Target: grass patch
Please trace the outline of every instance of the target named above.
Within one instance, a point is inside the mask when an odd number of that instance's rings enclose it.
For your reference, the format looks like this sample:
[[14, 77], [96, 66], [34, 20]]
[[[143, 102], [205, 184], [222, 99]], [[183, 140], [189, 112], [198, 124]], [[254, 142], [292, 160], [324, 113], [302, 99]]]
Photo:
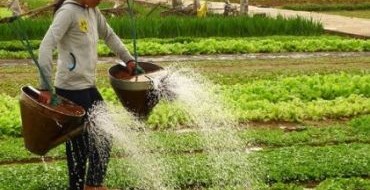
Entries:
[[2, 18], [12, 16], [12, 13], [8, 8], [0, 7], [0, 18]]
[[[324, 33], [322, 24], [317, 22], [300, 17], [292, 18], [284, 18], [280, 16], [276, 18], [264, 17], [246, 17], [244, 16], [236, 17], [213, 16], [204, 18], [190, 17], [139, 17], [136, 19], [137, 27], [137, 34], [138, 38], [170, 38], [182, 36], [195, 37], [228, 37], [264, 36], [275, 35], [319, 35]], [[42, 39], [50, 25], [51, 19], [38, 18], [40, 19], [24, 19], [19, 23], [26, 34], [28, 34], [29, 39]], [[131, 38], [130, 22], [128, 17], [114, 17], [107, 20], [117, 34], [122, 38]], [[0, 25], [1, 34], [0, 40], [11, 40], [16, 38], [12, 29], [8, 24]]]
[[53, 2], [52, 0], [22, 0], [24, 1], [19, 1], [23, 3], [24, 3], [25, 6], [30, 10], [31, 10], [42, 7], [49, 4]]

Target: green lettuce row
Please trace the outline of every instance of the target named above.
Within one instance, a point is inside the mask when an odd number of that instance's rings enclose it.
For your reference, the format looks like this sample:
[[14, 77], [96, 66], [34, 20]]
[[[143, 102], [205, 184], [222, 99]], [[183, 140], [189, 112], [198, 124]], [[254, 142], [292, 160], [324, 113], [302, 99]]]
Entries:
[[[247, 147], [261, 146], [267, 148], [272, 148], [299, 145], [314, 146], [320, 146], [328, 144], [361, 143], [370, 143], [370, 116], [364, 116], [352, 120], [346, 125], [338, 125], [322, 127], [297, 127], [297, 131], [287, 132], [282, 129], [251, 128], [240, 130], [235, 133], [241, 141], [242, 146], [240, 149]], [[150, 151], [155, 152], [175, 154], [182, 154], [199, 152], [203, 152], [206, 141], [199, 131], [177, 133], [173, 131], [154, 131], [149, 134], [147, 146]], [[0, 140], [0, 162], [17, 161], [27, 161], [35, 158], [35, 155], [30, 154], [24, 147], [23, 138], [4, 138]], [[47, 154], [48, 157], [61, 158], [65, 158], [64, 146], [62, 145]], [[118, 155], [123, 151], [116, 149], [120, 147], [114, 146], [113, 155]], [[219, 151], [227, 149], [221, 145], [215, 145]], [[225, 131], [221, 133], [226, 133], [229, 131]]]
[[295, 121], [314, 120], [337, 119], [345, 117], [352, 117], [358, 115], [370, 113], [369, 107], [370, 105], [370, 99], [359, 95], [351, 95], [347, 98], [339, 97], [333, 100], [324, 100], [320, 99], [309, 102], [305, 102], [297, 99], [287, 102], [282, 102], [274, 103], [266, 101], [266, 100], [250, 102], [243, 102], [243, 99], [239, 102], [234, 101], [232, 106], [235, 108], [234, 112], [238, 117], [240, 121], [269, 121], [273, 120], [280, 121]]
[[[312, 147], [298, 146], [251, 153], [220, 152], [216, 158], [206, 154], [182, 155], [167, 155], [161, 157], [168, 169], [166, 173], [168, 176], [163, 178], [164, 184], [169, 184], [173, 187], [191, 187], [198, 186], [203, 187], [226, 186], [242, 184], [247, 181], [253, 183], [257, 186], [263, 184], [286, 183], [304, 183], [310, 181], [322, 181], [328, 178], [339, 178], [369, 176], [370, 166], [369, 159], [370, 144], [352, 144], [350, 145], [340, 145], [320, 147]], [[6, 189], [26, 189], [30, 187], [34, 189], [42, 188], [64, 189], [67, 182], [65, 162], [55, 162], [44, 165], [42, 164], [27, 164], [5, 165], [0, 168], [0, 173], [2, 177], [0, 180], [0, 186]], [[126, 159], [112, 159], [110, 163], [107, 179], [107, 183], [109, 187], [120, 188], [130, 188], [141, 187], [140, 175], [136, 175], [132, 164]], [[220, 168], [216, 167], [215, 163], [221, 163]], [[219, 162], [213, 162], [211, 161], [219, 160]]]
[[[138, 42], [138, 56], [171, 55], [187, 55], [210, 54], [224, 54], [247, 53], [272, 53], [295, 52], [365, 52], [370, 51], [370, 41], [368, 40], [322, 37], [304, 39], [295, 37], [291, 37], [291, 41], [284, 38], [280, 40], [276, 38], [268, 39], [252, 39], [244, 38], [240, 39], [222, 38], [210, 38], [191, 41], [185, 41], [166, 43], [168, 41], [144, 40]], [[7, 45], [9, 49], [0, 49], [0, 58], [28, 58], [27, 52], [17, 44], [15, 48], [11, 45]], [[106, 45], [100, 43], [98, 50], [99, 56], [112, 56], [114, 55]], [[125, 44], [132, 53], [133, 50], [132, 43], [128, 42]]]
[[[362, 96], [353, 94], [346, 98], [340, 97], [336, 98], [333, 100], [324, 100], [320, 99], [308, 102], [297, 99], [291, 101], [274, 103], [267, 100], [252, 101], [248, 102], [241, 98], [236, 100], [227, 100], [225, 105], [232, 107], [231, 112], [238, 118], [239, 122], [258, 121], [289, 121], [300, 122], [306, 120], [314, 120], [337, 119], [345, 117], [351, 117], [363, 114], [367, 114], [370, 113], [369, 106], [370, 108], [370, 99]], [[154, 108], [147, 121], [150, 128], [156, 129], [171, 128], [179, 126], [192, 126], [191, 115], [178, 104], [161, 103]], [[169, 117], [173, 118], [172, 119], [171, 123], [167, 122]], [[170, 114], [168, 109], [172, 110]]]
[[337, 178], [333, 179], [327, 179], [319, 184], [316, 188], [318, 190], [365, 190], [370, 189], [370, 181], [369, 179], [357, 178]]
[[[338, 96], [332, 100], [316, 99], [318, 100], [307, 101], [295, 98], [290, 101], [279, 101], [275, 103], [268, 100], [258, 100], [252, 101], [248, 95], [234, 96], [229, 94], [228, 89], [223, 89], [226, 95], [222, 95], [225, 100], [225, 105], [230, 107], [233, 114], [238, 118], [240, 122], [253, 121], [269, 121], [273, 120], [286, 121], [321, 120], [329, 118], [335, 119], [345, 117], [352, 117], [358, 115], [370, 113], [370, 99], [361, 94], [351, 94], [347, 97]], [[189, 113], [178, 103], [160, 102], [153, 110], [146, 123], [150, 128], [159, 129], [173, 128], [183, 125], [191, 126], [193, 123]], [[5, 102], [0, 105], [0, 109], [3, 113], [0, 117], [0, 135], [15, 136], [20, 136], [20, 112], [17, 99], [4, 95], [0, 95], [0, 102]], [[112, 90], [103, 88], [102, 93], [107, 101], [113, 101], [115, 105], [120, 106]]]
[[20, 124], [21, 126], [20, 117], [20, 110], [19, 106], [18, 99], [9, 96], [4, 94], [0, 94], [0, 136], [6, 135], [11, 136], [20, 136]]
[[[366, 40], [346, 38], [337, 36], [325, 36], [327, 35], [319, 36], [294, 36], [280, 35], [278, 36], [256, 37], [211, 37], [211, 38], [215, 40], [224, 42], [233, 41], [233, 42], [238, 41], [252, 42], [253, 43], [263, 41], [271, 42], [272, 41], [286, 43], [293, 41], [314, 41], [321, 40], [326, 42], [339, 41], [343, 41], [355, 43], [360, 44], [367, 41]], [[165, 45], [178, 44], [200, 43], [210, 38], [205, 38], [183, 37], [175, 37], [173, 38], [142, 38], [138, 39], [138, 43], [152, 43]], [[27, 50], [22, 43], [18, 40], [10, 40], [6, 41], [0, 41], [0, 49], [10, 51], [18, 51]], [[30, 44], [34, 49], [38, 49], [41, 42], [41, 40], [29, 40]], [[124, 44], [132, 44], [132, 40], [128, 39], [121, 39]], [[99, 46], [103, 46], [104, 42], [100, 40], [98, 44]]]
[[370, 97], [370, 74], [365, 72], [362, 74], [356, 74], [342, 73], [319, 75], [321, 74], [307, 75], [303, 75], [291, 77], [279, 77], [274, 80], [258, 80], [232, 85], [225, 85], [221, 86], [221, 91], [223, 92], [223, 96], [228, 97], [228, 100], [241, 100], [248, 102], [263, 100], [267, 100], [273, 103], [289, 101], [296, 99], [304, 101], [311, 101], [320, 99], [327, 100], [332, 100], [339, 97], [348, 97], [353, 94], [362, 95], [365, 97]]

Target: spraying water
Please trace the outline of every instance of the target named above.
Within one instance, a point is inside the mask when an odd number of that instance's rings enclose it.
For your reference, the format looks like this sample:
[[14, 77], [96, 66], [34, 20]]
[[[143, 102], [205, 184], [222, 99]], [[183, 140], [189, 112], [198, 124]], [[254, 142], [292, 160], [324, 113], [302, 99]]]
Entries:
[[140, 122], [132, 115], [121, 107], [120, 108], [100, 103], [95, 105], [88, 115], [89, 121], [91, 126], [87, 129], [91, 139], [92, 137], [98, 146], [98, 151], [101, 157], [105, 157], [103, 148], [110, 142], [104, 140], [107, 136], [111, 136], [114, 143], [121, 151], [123, 150], [128, 159], [129, 164], [133, 167], [133, 172], [138, 182], [138, 189], [171, 189], [164, 182], [164, 178], [169, 172], [164, 163], [159, 155], [150, 152], [150, 150], [144, 145], [148, 144], [147, 133], [144, 129], [144, 124]]
[[[248, 164], [243, 153], [243, 145], [241, 140], [236, 133], [238, 124], [237, 119], [232, 113], [224, 104], [221, 97], [215, 94], [216, 90], [214, 85], [197, 73], [190, 69], [182, 68], [178, 68], [176, 65], [168, 68], [168, 75], [157, 78], [153, 80], [154, 87], [157, 91], [159, 97], [171, 100], [175, 99], [181, 103], [189, 114], [191, 119], [204, 139], [204, 150], [207, 155], [213, 175], [213, 182], [215, 186], [221, 187], [230, 184], [240, 184], [246, 188], [251, 188], [251, 175], [248, 174]], [[232, 164], [241, 170], [235, 171], [227, 171], [232, 168]], [[239, 175], [244, 172], [246, 175]]]
[[45, 172], [46, 171], [48, 171], [48, 166], [44, 156], [41, 156], [41, 160], [43, 164]]
[[[212, 183], [215, 187], [223, 187], [232, 184], [242, 185], [245, 189], [250, 189], [252, 184], [251, 176], [248, 172], [249, 165], [246, 160], [242, 142], [236, 133], [238, 124], [237, 119], [232, 113], [224, 104], [222, 98], [216, 94], [217, 90], [214, 85], [198, 74], [189, 69], [184, 68], [180, 68], [175, 65], [167, 69], [167, 74], [152, 79], [154, 90], [154, 96], [173, 101], [178, 101], [188, 113], [196, 129], [201, 135], [204, 140], [204, 152], [207, 156], [208, 161], [211, 173]], [[112, 143], [101, 139], [107, 136], [111, 136], [115, 144], [119, 149], [123, 150], [133, 168], [135, 177], [138, 179], [138, 189], [175, 189], [170, 184], [171, 180], [169, 174], [172, 173], [160, 154], [151, 152], [146, 144], [150, 144], [148, 137], [150, 132], [146, 128], [144, 124], [138, 120], [131, 114], [122, 108], [107, 105], [102, 103], [95, 105], [88, 115], [90, 124], [88, 131], [91, 137], [95, 139], [97, 145], [105, 148], [104, 144]], [[104, 150], [101, 150], [101, 156], [104, 157]], [[231, 172], [230, 168], [234, 168]]]

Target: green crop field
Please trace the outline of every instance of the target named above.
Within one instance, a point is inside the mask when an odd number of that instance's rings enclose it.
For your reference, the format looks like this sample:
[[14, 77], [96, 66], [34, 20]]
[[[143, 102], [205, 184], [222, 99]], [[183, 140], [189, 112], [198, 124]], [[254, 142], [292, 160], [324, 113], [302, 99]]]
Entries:
[[[99, 41], [97, 48], [100, 63], [96, 67], [96, 84], [106, 103], [95, 107], [88, 115], [91, 125], [86, 130], [99, 146], [101, 132], [112, 137], [113, 145], [106, 178], [104, 183], [109, 189], [176, 190], [335, 190], [370, 190], [370, 40], [325, 34], [321, 23], [299, 17], [291, 19], [254, 16], [227, 17], [212, 15], [205, 18], [196, 18], [188, 16], [160, 17], [160, 7], [150, 17], [146, 16], [152, 8], [140, 5], [136, 7], [138, 32], [137, 51], [140, 59], [150, 60], [169, 71], [165, 78], [152, 80], [151, 85], [161, 97], [147, 117], [138, 119], [124, 108], [111, 85], [108, 72], [117, 58], [103, 41]], [[12, 24], [0, 24], [0, 190], [63, 190], [68, 188], [68, 172], [64, 142], [42, 157], [28, 151], [23, 137], [20, 101], [21, 88], [28, 85], [38, 88], [39, 72], [30, 59], [29, 49], [37, 55], [41, 40], [51, 21], [49, 13], [32, 18], [26, 18]], [[325, 12], [344, 15], [368, 18], [369, 1], [359, 0], [274, 0], [249, 1], [252, 5], [275, 6], [279, 8]], [[109, 17], [108, 21], [131, 53], [135, 53], [127, 16]], [[21, 5], [27, 10], [37, 8], [52, 2], [52, 0], [21, 0]], [[28, 49], [17, 38], [17, 32], [24, 32], [30, 40]], [[0, 17], [9, 16], [10, 12], [4, 8], [0, 8]], [[101, 8], [110, 7], [114, 1], [103, 1]], [[22, 30], [14, 30], [16, 26], [22, 26]], [[54, 63], [58, 53], [54, 51]], [[164, 92], [157, 89], [169, 89]]]
[[[369, 158], [367, 153], [370, 149], [369, 128], [369, 107], [370, 61], [369, 57], [331, 58], [281, 59], [238, 61], [218, 61], [184, 62], [187, 67], [202, 75], [214, 85], [214, 93], [220, 94], [224, 102], [238, 118], [238, 128], [234, 134], [240, 141], [240, 146], [232, 147], [216, 144], [218, 155], [217, 161], [225, 165], [221, 168], [215, 168], [207, 164], [210, 159], [205, 145], [209, 142], [196, 127], [196, 123], [182, 102], [159, 102], [144, 125], [149, 131], [145, 147], [156, 154], [171, 170], [162, 182], [173, 188], [188, 189], [241, 189], [245, 187], [244, 180], [249, 180], [252, 189], [300, 189], [314, 185], [318, 189], [330, 189], [334, 187], [352, 187], [349, 189], [367, 189], [369, 185]], [[0, 66], [3, 89], [8, 89], [0, 96], [2, 117], [0, 117], [0, 154], [1, 174], [6, 177], [0, 180], [1, 186], [10, 189], [30, 188], [66, 189], [65, 155], [63, 145], [53, 150], [44, 157], [51, 162], [43, 164], [39, 158], [25, 150], [20, 133], [19, 109], [17, 99], [20, 87], [27, 84], [36, 85], [37, 74], [32, 65]], [[142, 181], [132, 172], [136, 166], [130, 161], [130, 157], [124, 154], [125, 147], [115, 144], [107, 180], [108, 187], [123, 189], [143, 186]], [[111, 65], [102, 63], [98, 68], [99, 86], [105, 99], [117, 107], [121, 106], [107, 80], [106, 71]], [[245, 149], [252, 149], [251, 153], [239, 152]], [[168, 67], [171, 63], [163, 62], [161, 66]], [[237, 155], [238, 159], [230, 159], [231, 155]], [[214, 174], [221, 172], [223, 179]], [[228, 134], [227, 130], [216, 134]]]

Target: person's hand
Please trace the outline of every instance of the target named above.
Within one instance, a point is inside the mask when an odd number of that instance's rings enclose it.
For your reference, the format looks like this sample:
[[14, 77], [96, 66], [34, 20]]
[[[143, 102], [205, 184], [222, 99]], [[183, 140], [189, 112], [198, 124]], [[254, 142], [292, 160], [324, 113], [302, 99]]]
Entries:
[[133, 60], [131, 60], [127, 62], [126, 67], [128, 72], [131, 76], [135, 75], [136, 65], [135, 61]]
[[38, 101], [44, 104], [50, 104], [51, 100], [51, 93], [49, 91], [45, 90], [40, 90], [40, 93], [38, 97]]

